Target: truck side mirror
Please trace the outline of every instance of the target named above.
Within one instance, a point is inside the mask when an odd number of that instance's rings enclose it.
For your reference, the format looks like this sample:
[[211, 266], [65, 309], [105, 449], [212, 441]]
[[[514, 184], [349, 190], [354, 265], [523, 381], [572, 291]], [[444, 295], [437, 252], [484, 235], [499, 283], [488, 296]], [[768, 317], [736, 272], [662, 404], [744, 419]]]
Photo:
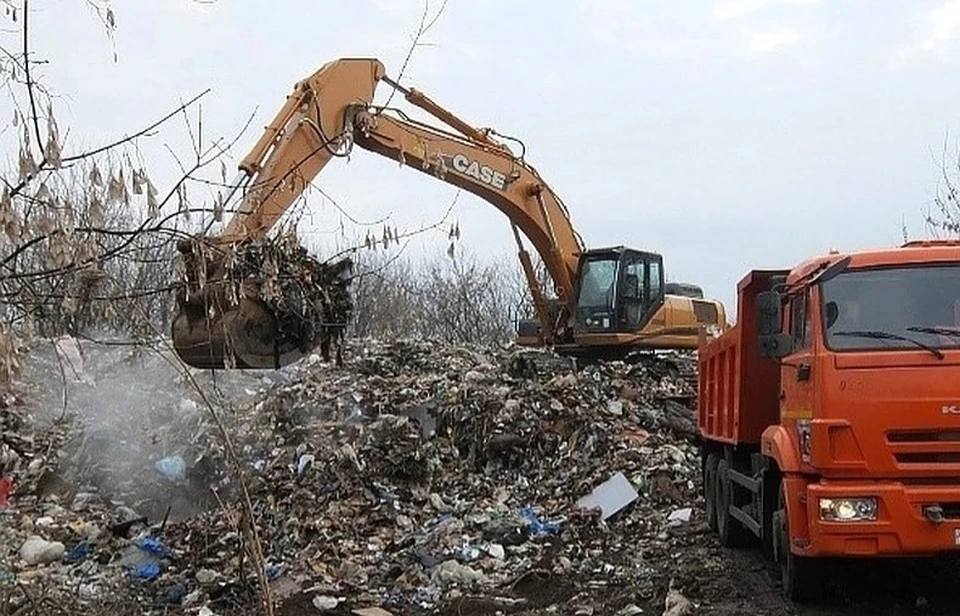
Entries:
[[793, 350], [793, 339], [789, 334], [783, 333], [777, 333], [770, 335], [760, 335], [759, 339], [760, 355], [764, 357], [781, 358], [790, 354]]
[[756, 301], [756, 320], [758, 332], [761, 336], [771, 336], [780, 332], [781, 322], [782, 296], [779, 292], [773, 291], [765, 291], [757, 294]]

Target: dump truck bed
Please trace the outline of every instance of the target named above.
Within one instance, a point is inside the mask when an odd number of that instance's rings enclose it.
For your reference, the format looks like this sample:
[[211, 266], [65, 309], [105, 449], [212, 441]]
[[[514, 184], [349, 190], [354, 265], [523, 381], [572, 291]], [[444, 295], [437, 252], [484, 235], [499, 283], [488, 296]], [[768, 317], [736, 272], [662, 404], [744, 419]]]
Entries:
[[698, 428], [704, 438], [730, 444], [759, 444], [763, 431], [770, 425], [779, 422], [780, 367], [776, 362], [760, 355], [756, 322], [756, 295], [769, 289], [771, 278], [786, 275], [787, 270], [752, 270], [738, 283], [737, 315], [736, 324], [720, 336], [700, 346], [698, 354]]

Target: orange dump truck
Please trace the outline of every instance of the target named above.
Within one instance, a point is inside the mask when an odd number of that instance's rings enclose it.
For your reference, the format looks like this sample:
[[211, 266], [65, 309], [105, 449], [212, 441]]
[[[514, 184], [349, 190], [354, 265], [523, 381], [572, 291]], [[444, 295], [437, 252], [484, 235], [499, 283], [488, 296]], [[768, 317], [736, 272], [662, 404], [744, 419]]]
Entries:
[[708, 522], [726, 546], [756, 543], [780, 566], [785, 594], [796, 602], [814, 597], [822, 588], [821, 557], [868, 558], [891, 556], [926, 556], [960, 549], [960, 241], [917, 241], [897, 247], [843, 254], [831, 253], [808, 260], [789, 270], [752, 270], [738, 284], [737, 323], [717, 339], [700, 341], [698, 426], [702, 439], [703, 486]]

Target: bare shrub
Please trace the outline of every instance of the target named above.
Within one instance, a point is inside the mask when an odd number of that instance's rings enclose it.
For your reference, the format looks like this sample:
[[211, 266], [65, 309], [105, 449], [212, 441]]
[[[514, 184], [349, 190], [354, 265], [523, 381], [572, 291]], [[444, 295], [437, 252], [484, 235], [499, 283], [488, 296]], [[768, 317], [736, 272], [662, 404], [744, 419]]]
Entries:
[[[925, 222], [930, 233], [936, 237], [946, 236], [955, 238], [960, 237], [960, 157], [950, 154], [945, 140], [939, 164], [940, 170], [940, 175], [932, 205], [925, 214]], [[903, 237], [906, 239], [906, 230]]]
[[362, 252], [356, 259], [356, 278], [353, 283], [356, 312], [350, 331], [353, 336], [389, 339], [416, 337], [454, 344], [502, 344], [514, 339], [518, 319], [531, 318], [532, 310], [529, 290], [519, 264], [513, 256], [484, 260], [462, 250], [453, 256], [439, 255], [417, 259], [393, 256], [385, 252]]
[[[35, 74], [39, 61], [30, 46], [30, 3], [3, 2], [5, 26], [0, 35], [0, 72], [12, 116], [12, 128], [4, 136], [3, 147], [15, 150], [16, 167], [0, 171], [0, 360], [0, 387], [5, 386], [19, 369], [21, 344], [36, 334], [46, 337], [67, 333], [80, 336], [106, 330], [140, 336], [168, 323], [172, 305], [174, 239], [199, 228], [199, 217], [190, 218], [191, 212], [204, 212], [191, 206], [186, 191], [196, 172], [215, 161], [224, 150], [220, 143], [202, 153], [197, 144], [195, 164], [184, 169], [184, 175], [165, 195], [160, 193], [139, 157], [140, 142], [195, 103], [199, 96], [158, 120], [128, 136], [93, 148], [76, 150], [65, 138], [67, 131], [58, 122], [54, 95]], [[87, 1], [111, 37], [116, 23], [109, 1]], [[136, 313], [147, 318], [129, 318]]]

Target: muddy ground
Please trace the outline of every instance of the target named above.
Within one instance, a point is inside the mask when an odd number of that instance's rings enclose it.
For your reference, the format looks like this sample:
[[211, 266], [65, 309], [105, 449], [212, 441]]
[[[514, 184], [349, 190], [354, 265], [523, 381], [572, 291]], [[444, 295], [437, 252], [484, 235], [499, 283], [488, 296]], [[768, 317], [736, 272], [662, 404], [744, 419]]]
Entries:
[[[957, 560], [951, 558], [832, 562], [825, 563], [833, 575], [820, 601], [799, 605], [786, 601], [780, 591], [779, 574], [754, 548], [724, 549], [707, 529], [701, 526], [693, 530], [668, 556], [677, 562], [676, 582], [693, 605], [692, 614], [760, 616], [791, 615], [799, 616], [954, 615], [960, 612], [960, 570]], [[590, 580], [543, 579], [522, 583], [513, 594], [528, 600], [528, 607], [511, 613], [525, 616], [552, 612], [557, 604], [561, 604], [560, 613], [577, 613], [576, 588], [590, 587]], [[579, 598], [584, 605], [593, 605], [603, 599], [608, 609], [583, 614], [665, 614], [664, 588], [651, 597], [641, 585], [623, 588], [597, 588], [589, 592], [590, 599]], [[474, 598], [446, 606], [443, 615], [487, 616], [512, 612], [491, 598]], [[299, 616], [310, 612], [287, 611], [287, 616]], [[641, 608], [642, 612], [628, 610], [631, 605]], [[569, 604], [560, 603], [567, 597], [574, 600]]]

